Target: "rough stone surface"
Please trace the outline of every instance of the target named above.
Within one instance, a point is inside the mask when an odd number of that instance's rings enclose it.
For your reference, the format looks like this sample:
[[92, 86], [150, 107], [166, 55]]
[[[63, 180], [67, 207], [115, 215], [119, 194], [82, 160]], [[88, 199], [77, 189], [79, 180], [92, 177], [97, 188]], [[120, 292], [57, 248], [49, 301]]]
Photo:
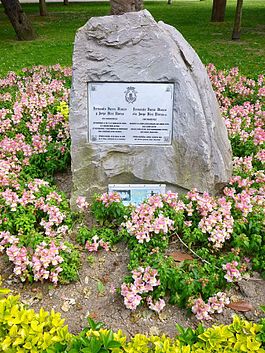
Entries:
[[[100, 193], [106, 191], [109, 183], [165, 183], [170, 191], [185, 191], [195, 187], [201, 192], [206, 191], [216, 195], [229, 180], [231, 169], [231, 150], [225, 126], [220, 114], [217, 101], [204, 67], [196, 53], [176, 29], [161, 22], [157, 23], [147, 10], [143, 11], [127, 13], [123, 15], [92, 18], [76, 34], [73, 59], [73, 79], [71, 95], [70, 124], [72, 143], [72, 167], [74, 188], [72, 195], [72, 203], [79, 194], [90, 198], [96, 192]], [[174, 82], [173, 133], [172, 145], [165, 146], [104, 145], [88, 143], [87, 83], [96, 81], [125, 82]]]

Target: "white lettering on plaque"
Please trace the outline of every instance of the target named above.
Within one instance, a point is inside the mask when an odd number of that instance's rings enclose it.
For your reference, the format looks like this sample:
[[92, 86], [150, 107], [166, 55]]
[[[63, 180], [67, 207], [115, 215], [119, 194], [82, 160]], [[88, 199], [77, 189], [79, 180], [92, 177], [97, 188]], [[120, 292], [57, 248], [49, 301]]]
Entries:
[[93, 143], [108, 144], [156, 145], [170, 145], [172, 137], [172, 117], [173, 97], [174, 83], [96, 83], [88, 83], [88, 94], [89, 136], [89, 142]]

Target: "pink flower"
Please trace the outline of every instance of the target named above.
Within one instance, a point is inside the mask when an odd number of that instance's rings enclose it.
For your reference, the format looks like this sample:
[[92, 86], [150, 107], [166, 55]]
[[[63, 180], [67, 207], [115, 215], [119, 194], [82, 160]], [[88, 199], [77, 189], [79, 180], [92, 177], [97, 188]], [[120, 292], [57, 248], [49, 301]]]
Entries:
[[230, 303], [230, 301], [226, 294], [222, 292], [218, 292], [215, 296], [209, 298], [207, 303], [204, 302], [203, 299], [199, 298], [195, 300], [193, 305], [192, 307], [192, 311], [196, 316], [197, 319], [202, 321], [206, 320], [212, 320], [212, 318], [209, 314], [218, 313], [218, 314], [222, 313], [225, 306], [226, 305]]
[[116, 192], [112, 192], [108, 193], [105, 193], [101, 195], [98, 199], [98, 201], [101, 201], [105, 206], [106, 207], [110, 206], [112, 203], [117, 202], [121, 202], [121, 196]]
[[150, 309], [158, 313], [160, 313], [162, 311], [165, 306], [165, 302], [164, 300], [160, 298], [154, 303], [153, 302], [151, 297], [148, 297], [147, 300], [148, 305]]
[[222, 313], [225, 306], [226, 305], [230, 303], [230, 301], [229, 299], [224, 292], [218, 292], [215, 296], [211, 297], [208, 299], [208, 303], [210, 306], [210, 313]]
[[124, 298], [124, 303], [126, 307], [127, 308], [131, 310], [135, 310], [140, 303], [142, 299], [142, 297], [141, 296], [137, 294], [137, 291], [135, 287], [131, 284], [128, 285], [124, 283], [121, 287], [121, 293]]
[[87, 209], [89, 205], [86, 201], [86, 198], [82, 196], [78, 196], [78, 198], [76, 200], [77, 207], [83, 211], [87, 210]]
[[192, 201], [186, 207], [186, 211], [188, 212], [188, 216], [193, 214], [193, 208], [201, 215], [201, 219], [198, 225], [202, 232], [208, 234], [208, 239], [213, 245], [213, 249], [219, 249], [223, 247], [225, 241], [229, 239], [233, 230], [234, 219], [231, 214], [231, 203], [224, 198], [217, 198], [211, 197], [207, 192], [201, 195], [195, 190], [191, 190], [193, 191], [187, 193], [187, 198]]
[[34, 280], [37, 281], [37, 280], [50, 279], [53, 283], [57, 283], [58, 279], [58, 275], [62, 270], [60, 264], [65, 260], [60, 256], [59, 251], [61, 250], [65, 250], [65, 246], [61, 243], [58, 247], [52, 240], [50, 244], [43, 242], [37, 246], [35, 251], [32, 257], [32, 269], [34, 276]]
[[99, 247], [99, 243], [97, 241], [98, 237], [95, 236], [92, 238], [93, 242], [91, 243], [87, 241], [85, 245], [86, 249], [90, 252], [97, 252]]
[[129, 234], [136, 237], [139, 243], [149, 242], [154, 234], [166, 234], [174, 229], [174, 221], [167, 217], [163, 215], [162, 211], [156, 215], [154, 213], [162, 207], [163, 207], [163, 202], [167, 203], [171, 203], [174, 208], [178, 206], [175, 201], [177, 197], [172, 194], [167, 194], [163, 195], [158, 195], [152, 196], [148, 199], [146, 203], [140, 204], [133, 212], [130, 219], [124, 224]]
[[85, 245], [86, 249], [90, 252], [96, 252], [101, 248], [102, 248], [106, 251], [109, 251], [110, 248], [109, 243], [106, 242], [101, 239], [96, 235], [92, 238], [92, 243], [88, 241], [87, 241]]
[[210, 309], [210, 305], [205, 303], [201, 298], [198, 298], [192, 307], [192, 312], [197, 316], [195, 317], [199, 320], [212, 320], [211, 316], [209, 315]]
[[[140, 304], [142, 298], [140, 294], [149, 293], [147, 292], [153, 291], [153, 288], [160, 285], [160, 280], [156, 278], [158, 275], [158, 271], [149, 266], [145, 268], [140, 267], [136, 270], [132, 270], [132, 276], [134, 280], [133, 284], [126, 285], [128, 284], [123, 283], [121, 287], [121, 293], [124, 298], [124, 302], [126, 307], [133, 310]], [[163, 308], [163, 301], [162, 299], [152, 306], [158, 310]]]
[[14, 192], [10, 189], [9, 188], [7, 189], [1, 193], [3, 198], [4, 198], [6, 204], [10, 206], [11, 210], [12, 211], [16, 211], [19, 202], [19, 198], [16, 192]]
[[239, 266], [238, 262], [236, 261], [232, 261], [231, 263], [227, 263], [222, 266], [222, 268], [226, 271], [226, 275], [224, 277], [227, 281], [228, 282], [236, 282], [241, 280], [242, 278], [241, 274], [237, 267]]

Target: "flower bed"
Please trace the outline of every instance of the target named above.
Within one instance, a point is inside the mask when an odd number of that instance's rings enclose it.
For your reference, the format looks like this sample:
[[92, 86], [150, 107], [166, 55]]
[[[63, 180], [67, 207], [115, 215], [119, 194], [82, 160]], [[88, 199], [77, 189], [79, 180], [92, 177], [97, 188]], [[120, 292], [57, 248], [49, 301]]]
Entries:
[[[165, 307], [165, 297], [169, 296], [169, 303], [185, 307], [194, 313], [199, 320], [211, 320], [214, 313], [221, 313], [223, 309], [230, 301], [224, 291], [243, 278], [247, 278], [253, 270], [258, 271], [265, 277], [264, 188], [265, 175], [262, 169], [265, 160], [264, 103], [264, 76], [260, 75], [257, 81], [240, 76], [235, 68], [227, 73], [216, 71], [213, 65], [209, 65], [208, 71], [215, 90], [228, 131], [234, 155], [234, 169], [232, 178], [220, 197], [214, 197], [206, 193], [200, 194], [193, 189], [184, 196], [169, 192], [163, 195], [152, 196], [138, 207], [124, 207], [118, 194], [113, 193], [97, 196], [92, 206], [92, 211], [101, 227], [89, 230], [81, 226], [79, 238], [89, 251], [96, 251], [101, 248], [100, 244], [110, 247], [122, 238], [127, 240], [130, 251], [129, 269], [132, 274], [126, 278], [121, 290], [125, 306], [133, 311], [141, 304], [145, 303], [151, 309], [159, 313]], [[171, 243], [177, 243], [187, 252], [170, 255]], [[182, 261], [177, 261], [182, 256]]]
[[0, 124], [1, 128], [0, 147], [1, 164], [0, 169], [0, 252], [5, 252], [10, 261], [14, 263], [14, 273], [19, 276], [22, 281], [28, 280], [33, 281], [48, 279], [53, 283], [70, 281], [78, 278], [79, 254], [70, 243], [66, 242], [66, 236], [72, 225], [72, 218], [67, 199], [57, 189], [48, 182], [54, 172], [65, 168], [69, 161], [68, 99], [69, 98], [70, 70], [55, 66], [50, 68], [38, 67], [29, 70], [25, 68], [21, 74], [10, 72], [5, 79], [0, 80]]
[[[104, 194], [96, 197], [91, 209], [99, 225], [89, 230], [79, 218], [78, 241], [84, 244], [89, 253], [104, 248], [107, 252], [116, 242], [126, 239], [130, 252], [129, 273], [120, 290], [127, 308], [134, 310], [142, 303], [158, 313], [163, 309], [167, 300], [193, 312], [199, 320], [210, 320], [213, 314], [221, 312], [229, 300], [224, 291], [255, 270], [265, 275], [264, 208], [264, 175], [263, 168], [265, 157], [264, 109], [265, 83], [264, 75], [254, 80], [240, 76], [235, 68], [226, 73], [217, 71], [211, 64], [208, 71], [226, 123], [234, 154], [234, 174], [221, 197], [213, 197], [207, 193], [201, 194], [193, 189], [183, 197], [173, 193], [152, 196], [138, 207], [125, 207], [117, 194]], [[14, 272], [23, 281], [49, 280], [54, 283], [65, 283], [78, 278], [79, 254], [72, 243], [67, 241], [75, 215], [70, 210], [68, 202], [63, 194], [58, 191], [52, 183], [52, 176], [56, 171], [65, 169], [69, 162], [69, 147], [68, 104], [70, 80], [70, 71], [57, 65], [49, 68], [39, 67], [23, 70], [20, 74], [11, 73], [0, 81], [0, 161], [0, 252], [4, 253], [14, 265]], [[80, 211], [85, 212], [89, 206], [81, 195], [77, 201]], [[179, 253], [169, 254], [173, 243], [182, 248], [182, 261]]]

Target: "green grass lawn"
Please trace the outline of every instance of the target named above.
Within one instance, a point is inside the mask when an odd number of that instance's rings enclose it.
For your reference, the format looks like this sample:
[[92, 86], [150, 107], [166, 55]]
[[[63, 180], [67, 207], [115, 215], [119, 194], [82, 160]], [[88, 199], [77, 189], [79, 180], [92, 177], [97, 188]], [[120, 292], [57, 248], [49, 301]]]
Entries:
[[[173, 5], [167, 5], [167, 0], [159, 2], [145, 2], [145, 6], [157, 20], [161, 20], [177, 28], [191, 44], [200, 56], [203, 63], [213, 63], [220, 69], [238, 66], [242, 73], [252, 77], [265, 72], [265, 0], [244, 0], [243, 11], [242, 32], [240, 41], [232, 41], [231, 38], [236, 0], [228, 0], [225, 23], [210, 23], [211, 9], [212, 0], [173, 0]], [[1, 6], [0, 11], [0, 76], [9, 71], [40, 64], [47, 65], [58, 63], [65, 65], [71, 65], [71, 61], [75, 32], [80, 27], [92, 16], [100, 16], [109, 14], [109, 4], [105, 2], [91, 3], [70, 3], [67, 7], [60, 3], [48, 3], [49, 17], [40, 17], [38, 13], [38, 4], [26, 4], [22, 6], [29, 16], [38, 34], [38, 39], [31, 42], [22, 42], [16, 41], [15, 34]]]

